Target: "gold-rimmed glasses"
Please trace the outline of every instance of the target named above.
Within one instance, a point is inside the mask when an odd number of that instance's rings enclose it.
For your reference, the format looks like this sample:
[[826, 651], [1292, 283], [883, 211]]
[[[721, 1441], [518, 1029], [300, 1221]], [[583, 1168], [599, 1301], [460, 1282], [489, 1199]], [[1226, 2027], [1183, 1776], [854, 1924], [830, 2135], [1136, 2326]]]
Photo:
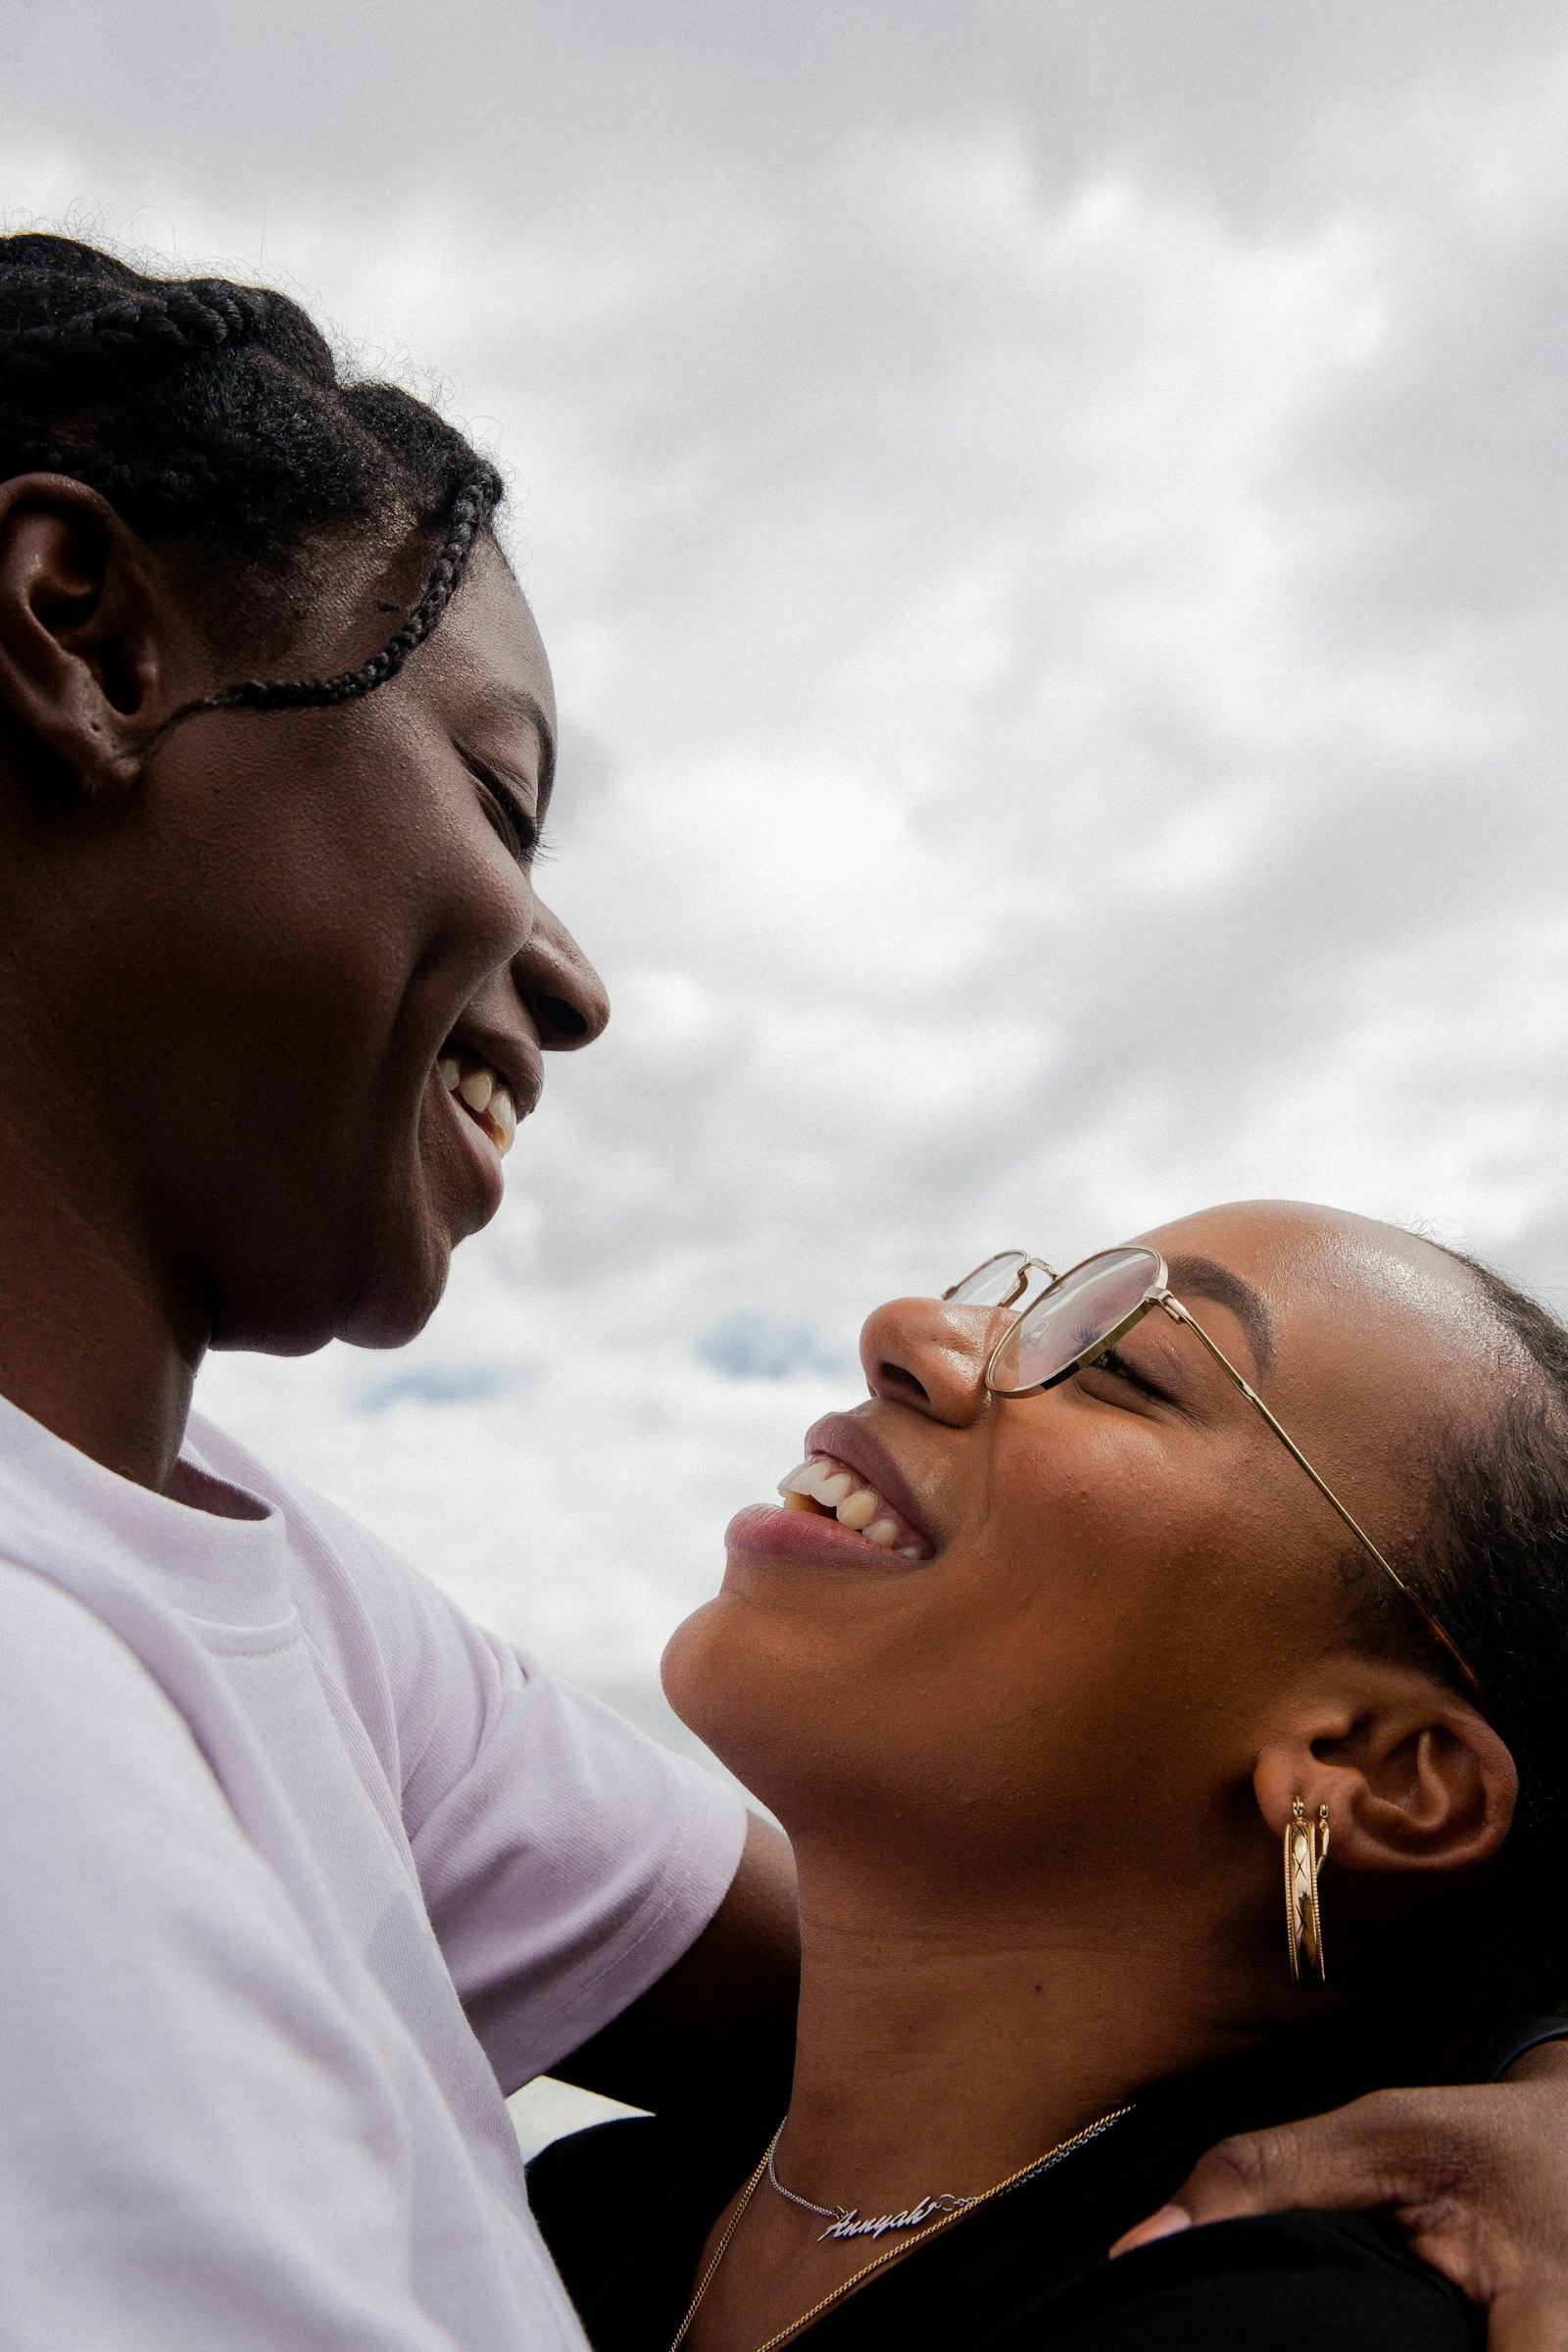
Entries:
[[986, 1389], [1000, 1397], [1017, 1397], [1051, 1389], [1102, 1356], [1155, 1307], [1194, 1332], [1232, 1384], [1255, 1409], [1382, 1573], [1396, 1587], [1428, 1633], [1453, 1659], [1472, 1693], [1479, 1695], [1479, 1680], [1463, 1653], [1300, 1450], [1266, 1404], [1206, 1331], [1170, 1291], [1165, 1260], [1146, 1246], [1128, 1246], [1099, 1252], [1061, 1274], [1019, 1250], [998, 1252], [942, 1295], [950, 1302], [995, 1308], [1013, 1307], [1037, 1272], [1046, 1277], [1046, 1288], [1009, 1320], [993, 1347], [984, 1373]]

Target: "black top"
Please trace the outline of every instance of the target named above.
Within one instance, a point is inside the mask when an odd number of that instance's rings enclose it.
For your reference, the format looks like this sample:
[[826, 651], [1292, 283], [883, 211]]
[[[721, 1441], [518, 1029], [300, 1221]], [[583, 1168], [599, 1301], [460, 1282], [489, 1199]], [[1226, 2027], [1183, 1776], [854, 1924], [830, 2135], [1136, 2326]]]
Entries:
[[[871, 2278], [797, 2339], [817, 2352], [1480, 2352], [1486, 2317], [1409, 2253], [1394, 2225], [1363, 2216], [1300, 2212], [1194, 2229], [1110, 2262], [1105, 2250], [1120, 2233], [1169, 2198], [1201, 2153], [1226, 2134], [1319, 2112], [1380, 2082], [1420, 2081], [1427, 2070], [1367, 2063], [1338, 2037], [1313, 2033], [1154, 2086], [1121, 2122], [1054, 2168], [972, 2213]], [[700, 2251], [717, 2214], [758, 2163], [760, 2147], [717, 2130], [652, 2119], [607, 2124], [552, 2144], [529, 2168], [533, 2208], [597, 2352], [667, 2352], [692, 2292]]]

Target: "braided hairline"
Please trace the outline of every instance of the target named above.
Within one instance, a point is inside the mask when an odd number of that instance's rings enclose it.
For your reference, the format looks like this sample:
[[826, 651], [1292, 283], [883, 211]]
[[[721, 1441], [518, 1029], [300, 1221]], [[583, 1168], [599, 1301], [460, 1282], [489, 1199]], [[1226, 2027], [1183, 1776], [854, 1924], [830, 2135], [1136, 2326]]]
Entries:
[[[68, 318], [20, 327], [0, 322], [0, 383], [55, 378], [63, 394], [89, 369], [119, 367], [135, 358], [157, 365], [241, 346], [265, 332], [281, 308], [264, 290], [204, 278], [122, 292]], [[196, 712], [236, 709], [261, 710], [333, 706], [368, 695], [396, 675], [436, 626], [463, 581], [472, 551], [504, 489], [498, 472], [474, 458], [461, 476], [449, 510], [446, 534], [420, 598], [392, 636], [359, 667], [327, 677], [245, 681], [180, 705], [154, 732], [150, 745]], [[112, 499], [139, 486], [134, 469], [101, 452], [79, 449], [36, 433], [20, 416], [21, 432], [11, 436], [31, 467], [71, 474]], [[219, 486], [210, 459], [188, 452], [179, 487], [185, 495]], [[37, 275], [71, 282], [65, 273], [44, 269]], [[0, 418], [16, 413], [0, 396]]]
[[189, 717], [199, 713], [240, 709], [266, 710], [333, 706], [364, 697], [396, 676], [413, 653], [429, 637], [461, 585], [473, 550], [503, 486], [494, 468], [479, 461], [463, 480], [451, 508], [447, 536], [433, 564], [424, 592], [396, 632], [360, 667], [325, 677], [271, 681], [250, 680], [189, 700], [165, 718], [148, 741], [147, 749]]
[[44, 376], [139, 355], [154, 361], [171, 359], [183, 352], [242, 343], [260, 330], [270, 315], [266, 293], [206, 278], [144, 294], [123, 294], [67, 319], [0, 331], [0, 377], [22, 375]]

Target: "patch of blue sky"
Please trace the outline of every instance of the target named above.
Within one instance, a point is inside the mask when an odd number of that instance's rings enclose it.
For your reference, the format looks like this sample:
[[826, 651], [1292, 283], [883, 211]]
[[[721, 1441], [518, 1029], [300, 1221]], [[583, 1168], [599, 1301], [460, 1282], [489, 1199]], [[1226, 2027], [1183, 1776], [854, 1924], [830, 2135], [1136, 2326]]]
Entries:
[[408, 1367], [365, 1390], [356, 1400], [358, 1411], [375, 1416], [403, 1404], [414, 1403], [429, 1407], [457, 1407], [489, 1400], [516, 1385], [517, 1375], [511, 1368], [483, 1364]]
[[805, 1374], [840, 1372], [847, 1360], [843, 1349], [829, 1347], [807, 1325], [784, 1322], [758, 1311], [743, 1310], [730, 1314], [702, 1337], [696, 1348], [699, 1358], [730, 1380], [780, 1382]]

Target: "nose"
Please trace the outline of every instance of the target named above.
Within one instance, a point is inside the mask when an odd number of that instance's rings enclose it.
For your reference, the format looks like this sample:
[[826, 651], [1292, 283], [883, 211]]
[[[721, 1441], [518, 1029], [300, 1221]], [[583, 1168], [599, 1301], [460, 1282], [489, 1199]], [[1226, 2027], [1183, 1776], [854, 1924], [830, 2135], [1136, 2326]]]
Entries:
[[861, 1330], [860, 1356], [871, 1396], [902, 1403], [951, 1427], [967, 1427], [976, 1421], [989, 1402], [983, 1375], [1003, 1320], [998, 1309], [906, 1298], [875, 1308]]
[[593, 1043], [603, 1032], [610, 1018], [610, 1004], [603, 982], [564, 924], [539, 902], [529, 939], [513, 963], [514, 981], [546, 1051], [575, 1051]]

